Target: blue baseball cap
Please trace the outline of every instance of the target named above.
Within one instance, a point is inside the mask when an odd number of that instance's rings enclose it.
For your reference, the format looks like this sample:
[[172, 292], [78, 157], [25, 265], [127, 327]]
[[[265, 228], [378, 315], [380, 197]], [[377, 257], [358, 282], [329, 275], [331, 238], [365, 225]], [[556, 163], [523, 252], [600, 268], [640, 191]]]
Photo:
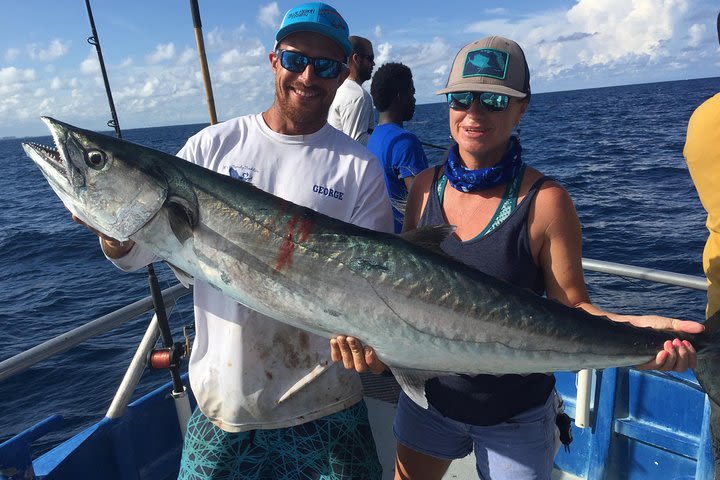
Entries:
[[336, 9], [327, 4], [319, 2], [312, 2], [299, 5], [291, 9], [285, 14], [280, 28], [276, 35], [277, 43], [290, 34], [301, 31], [317, 32], [328, 37], [337, 43], [343, 50], [346, 57], [350, 57], [352, 53], [352, 48], [349, 38], [349, 29], [346, 22]]

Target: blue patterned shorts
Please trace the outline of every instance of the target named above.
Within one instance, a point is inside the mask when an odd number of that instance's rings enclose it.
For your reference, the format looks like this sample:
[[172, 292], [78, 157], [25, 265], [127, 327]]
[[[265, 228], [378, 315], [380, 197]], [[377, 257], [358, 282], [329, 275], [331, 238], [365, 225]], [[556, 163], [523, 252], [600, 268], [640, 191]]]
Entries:
[[238, 480], [243, 479], [294, 480], [298, 479], [327, 480], [364, 480], [381, 479], [382, 471], [369, 423], [365, 402], [361, 401], [348, 409], [304, 424], [286, 428], [264, 430], [260, 429], [237, 433], [225, 432], [210, 421], [197, 408], [189, 420], [183, 448], [182, 458], [178, 480]]

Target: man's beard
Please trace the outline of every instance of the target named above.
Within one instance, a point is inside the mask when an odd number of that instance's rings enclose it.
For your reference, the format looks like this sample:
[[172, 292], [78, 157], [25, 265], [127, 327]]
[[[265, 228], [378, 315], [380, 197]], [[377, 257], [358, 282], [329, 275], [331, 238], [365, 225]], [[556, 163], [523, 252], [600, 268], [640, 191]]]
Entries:
[[327, 120], [327, 116], [330, 104], [326, 102], [325, 92], [317, 87], [307, 88], [299, 88], [299, 90], [311, 91], [319, 94], [323, 102], [317, 102], [311, 107], [303, 107], [292, 101], [292, 97], [295, 89], [289, 85], [279, 91], [285, 95], [278, 95], [278, 102], [282, 112], [291, 122], [299, 124], [314, 123], [319, 122], [322, 117], [323, 123]]

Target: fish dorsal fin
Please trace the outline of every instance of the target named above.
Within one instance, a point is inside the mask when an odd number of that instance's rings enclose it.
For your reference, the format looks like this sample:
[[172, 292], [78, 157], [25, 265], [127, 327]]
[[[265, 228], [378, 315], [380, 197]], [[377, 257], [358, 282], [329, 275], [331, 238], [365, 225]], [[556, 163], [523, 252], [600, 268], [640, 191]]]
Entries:
[[455, 231], [456, 227], [451, 225], [439, 225], [435, 226], [425, 226], [406, 232], [401, 233], [400, 236], [405, 240], [419, 246], [438, 253], [444, 253], [440, 247], [440, 244]]

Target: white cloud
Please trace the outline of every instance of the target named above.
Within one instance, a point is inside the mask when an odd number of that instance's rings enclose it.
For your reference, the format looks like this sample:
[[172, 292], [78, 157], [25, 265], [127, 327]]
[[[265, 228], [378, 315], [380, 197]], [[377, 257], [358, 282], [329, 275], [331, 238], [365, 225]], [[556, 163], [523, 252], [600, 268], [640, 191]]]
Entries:
[[144, 97], [150, 97], [154, 95], [158, 86], [160, 83], [159, 79], [155, 78], [152, 78], [145, 82], [141, 89], [137, 92], [139, 96]]
[[706, 26], [703, 24], [693, 24], [690, 28], [688, 33], [689, 37], [688, 45], [694, 48], [697, 47], [701, 44], [707, 30]]
[[131, 57], [126, 57], [126, 58], [122, 60], [118, 67], [122, 69], [127, 68], [133, 65], [134, 63], [133, 58]]
[[265, 27], [272, 29], [279, 27], [280, 21], [279, 21], [281, 14], [277, 2], [273, 2], [269, 4], [260, 7], [259, 12], [257, 18], [259, 24]]
[[208, 32], [205, 38], [205, 43], [208, 50], [216, 50], [222, 47], [225, 43], [224, 37], [226, 33], [221, 29], [217, 27]]
[[58, 39], [54, 39], [50, 43], [47, 48], [43, 48], [36, 44], [31, 44], [26, 48], [31, 59], [43, 61], [53, 61], [65, 55], [69, 50], [70, 42], [64, 42]]
[[15, 60], [19, 56], [20, 50], [16, 48], [8, 48], [5, 53], [4, 58], [6, 61], [10, 62]]
[[376, 65], [381, 65], [390, 61], [391, 56], [393, 47], [391, 43], [387, 42], [384, 42], [376, 46], [376, 52], [375, 61]]
[[374, 28], [374, 35], [376, 39], [378, 39], [382, 38], [383, 32], [382, 28], [380, 25], [376, 25]]
[[574, 52], [581, 63], [588, 65], [602, 65], [618, 60], [644, 56], [654, 60], [668, 54], [665, 43], [672, 39], [677, 30], [679, 20], [688, 8], [687, 0], [638, 0], [631, 2], [624, 0], [610, 0], [600, 3], [590, 0], [581, 0], [567, 12], [567, 20], [573, 28], [565, 31], [574, 31], [597, 34], [586, 37], [581, 41], [581, 47]]
[[219, 63], [225, 65], [230, 65], [239, 63], [242, 56], [237, 49], [233, 49], [226, 52], [221, 55], [219, 59]]
[[[34, 81], [36, 77], [34, 69], [20, 69], [11, 66], [11, 67], [0, 68], [0, 99], [14, 95], [24, 91], [29, 93], [30, 83]], [[2, 100], [2, 103], [5, 103], [10, 100]]]
[[147, 63], [151, 64], [155, 64], [170, 60], [175, 56], [175, 45], [171, 42], [169, 43], [156, 45], [155, 50], [150, 54], [146, 55], [145, 59]]
[[35, 79], [35, 74], [34, 70], [30, 69], [20, 69], [11, 66], [11, 67], [0, 68], [0, 84], [7, 84], [22, 83], [32, 81]]
[[90, 75], [95, 74], [100, 72], [99, 62], [94, 48], [91, 49], [88, 55], [85, 59], [81, 61], [80, 66], [80, 71], [84, 74]]
[[59, 77], [55, 77], [51, 80], [50, 87], [51, 89], [56, 90], [60, 89], [62, 86], [62, 82], [60, 78]]
[[195, 59], [197, 58], [197, 52], [192, 49], [188, 48], [186, 48], [180, 55], [178, 59], [178, 64], [183, 65], [187, 64], [191, 62]]

